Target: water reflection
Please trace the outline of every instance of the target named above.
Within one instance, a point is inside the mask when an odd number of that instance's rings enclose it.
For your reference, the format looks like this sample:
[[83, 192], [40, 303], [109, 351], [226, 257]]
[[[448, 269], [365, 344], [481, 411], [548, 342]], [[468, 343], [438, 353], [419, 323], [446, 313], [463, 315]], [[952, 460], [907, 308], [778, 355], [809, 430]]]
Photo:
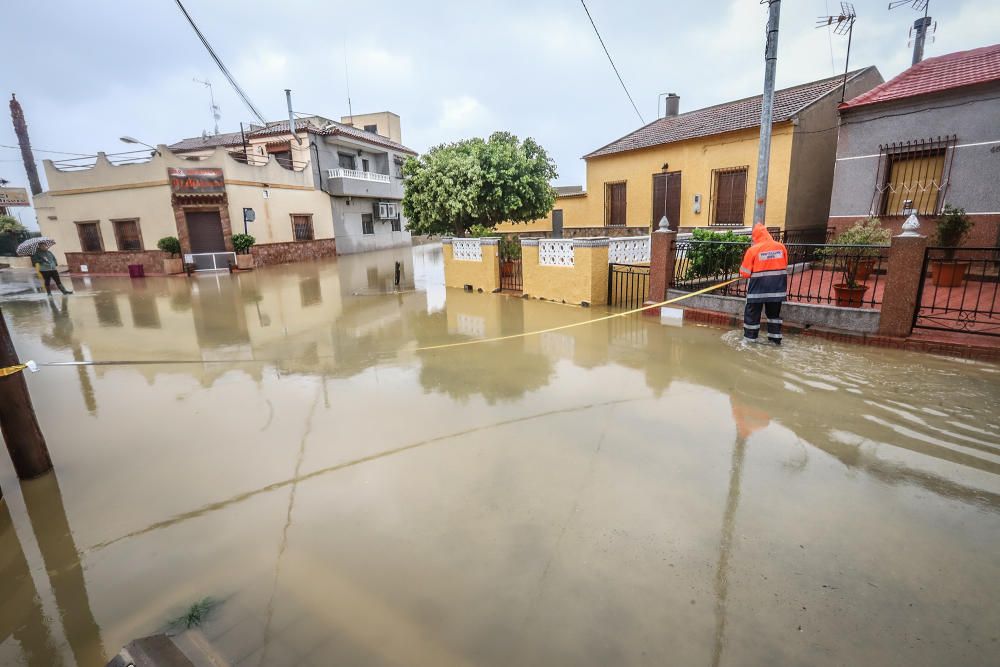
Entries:
[[[435, 247], [273, 268], [240, 274], [147, 280], [144, 290], [127, 280], [93, 278], [93, 288], [64, 301], [5, 303], [23, 357], [110, 360], [167, 358], [195, 362], [83, 369], [79, 384], [65, 381], [72, 369], [47, 369], [29, 379], [63, 487], [39, 485], [24, 491], [39, 516], [56, 516], [44, 541], [45, 566], [80, 664], [95, 664], [102, 636], [109, 649], [153, 631], [190, 602], [209, 595], [227, 599], [204, 633], [230, 663], [270, 664], [299, 646], [303, 664], [807, 664], [817, 654], [853, 663], [976, 664], [993, 625], [975, 610], [992, 597], [996, 534], [1000, 534], [1000, 433], [994, 417], [1000, 374], [989, 366], [794, 339], [783, 349], [741, 349], [715, 328], [669, 327], [635, 316], [486, 345], [414, 352], [415, 348], [546, 329], [606, 313], [440, 287], [433, 274]], [[853, 598], [813, 601], [820, 579], [810, 574], [807, 553], [826, 551]], [[800, 644], [788, 642], [789, 601], [808, 598], [820, 631]], [[899, 622], [911, 633], [942, 632], [941, 647], [924, 654], [898, 641]], [[45, 621], [28, 608], [18, 613], [35, 635], [25, 640], [45, 652]], [[391, 292], [395, 261], [417, 289]], [[940, 599], [965, 599], [964, 607], [926, 613]], [[838, 642], [848, 623], [860, 637], [849, 646]], [[954, 576], [938, 576], [940, 562], [953, 563]], [[899, 545], [920, 542], [919, 551], [900, 553]], [[924, 606], [921, 617], [906, 612], [911, 602]]]

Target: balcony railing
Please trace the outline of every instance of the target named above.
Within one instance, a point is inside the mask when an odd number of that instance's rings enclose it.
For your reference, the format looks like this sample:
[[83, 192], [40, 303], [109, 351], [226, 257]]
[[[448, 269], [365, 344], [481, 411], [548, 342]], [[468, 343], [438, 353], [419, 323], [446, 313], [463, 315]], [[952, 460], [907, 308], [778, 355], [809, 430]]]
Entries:
[[342, 168], [327, 169], [328, 178], [346, 178], [383, 183], [390, 183], [390, 175]]

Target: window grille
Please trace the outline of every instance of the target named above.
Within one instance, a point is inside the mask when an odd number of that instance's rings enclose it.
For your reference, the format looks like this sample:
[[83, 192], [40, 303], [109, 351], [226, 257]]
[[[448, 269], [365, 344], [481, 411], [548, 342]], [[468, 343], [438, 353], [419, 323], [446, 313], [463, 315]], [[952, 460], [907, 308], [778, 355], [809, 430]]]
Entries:
[[872, 215], [899, 215], [906, 216], [912, 213], [931, 215], [939, 214], [943, 206], [948, 185], [957, 137], [952, 135], [933, 139], [922, 139], [881, 145], [871, 209]]

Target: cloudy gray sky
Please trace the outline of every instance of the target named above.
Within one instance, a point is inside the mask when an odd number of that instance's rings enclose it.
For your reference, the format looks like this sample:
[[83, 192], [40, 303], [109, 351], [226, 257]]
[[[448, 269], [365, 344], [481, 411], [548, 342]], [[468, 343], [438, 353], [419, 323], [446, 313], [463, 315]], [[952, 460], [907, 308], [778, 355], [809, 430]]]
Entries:
[[[584, 183], [583, 154], [641, 125], [607, 61], [578, 0], [500, 1], [465, 0], [345, 2], [334, 0], [184, 0], [186, 6], [249, 96], [270, 120], [285, 117], [283, 88], [292, 88], [296, 110], [336, 118], [347, 113], [344, 58], [347, 53], [353, 110], [357, 113], [389, 109], [402, 117], [403, 142], [420, 152], [438, 143], [505, 129], [536, 138], [551, 152], [560, 170], [559, 185]], [[32, 0], [5, 8], [3, 93], [16, 92], [25, 109], [36, 159], [60, 157], [38, 149], [84, 153], [129, 150], [117, 140], [124, 133], [150, 143], [168, 143], [212, 129], [207, 91], [192, 78], [212, 80], [222, 114], [221, 131], [235, 130], [251, 117], [217, 69], [172, 0]], [[656, 117], [659, 92], [678, 92], [683, 111], [759, 93], [762, 83], [762, 52], [766, 8], [756, 0], [587, 0], [591, 12], [647, 123]], [[782, 10], [777, 75], [781, 87], [842, 72], [846, 39], [813, 28], [817, 16], [839, 9], [840, 0], [784, 0]], [[887, 80], [910, 65], [907, 30], [918, 14], [908, 7], [888, 12], [886, 0], [854, 0], [859, 16], [852, 49], [852, 68], [875, 64]], [[938, 22], [937, 40], [926, 49], [928, 57], [1000, 42], [1000, 4], [993, 0], [931, 0], [931, 14]], [[0, 175], [15, 185], [27, 184], [18, 151], [0, 147]], [[17, 143], [5, 107], [0, 144], [11, 146]], [[28, 210], [22, 210], [25, 223], [34, 221]]]

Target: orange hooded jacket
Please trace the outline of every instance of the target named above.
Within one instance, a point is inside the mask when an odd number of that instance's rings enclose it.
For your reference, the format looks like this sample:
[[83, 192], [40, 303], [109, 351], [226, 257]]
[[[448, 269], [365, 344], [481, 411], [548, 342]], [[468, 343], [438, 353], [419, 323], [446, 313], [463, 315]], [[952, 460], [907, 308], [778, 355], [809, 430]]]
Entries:
[[783, 302], [787, 295], [787, 278], [788, 254], [785, 245], [776, 241], [762, 224], [756, 224], [752, 232], [752, 245], [745, 253], [740, 270], [740, 277], [748, 278], [747, 300], [763, 302]]

